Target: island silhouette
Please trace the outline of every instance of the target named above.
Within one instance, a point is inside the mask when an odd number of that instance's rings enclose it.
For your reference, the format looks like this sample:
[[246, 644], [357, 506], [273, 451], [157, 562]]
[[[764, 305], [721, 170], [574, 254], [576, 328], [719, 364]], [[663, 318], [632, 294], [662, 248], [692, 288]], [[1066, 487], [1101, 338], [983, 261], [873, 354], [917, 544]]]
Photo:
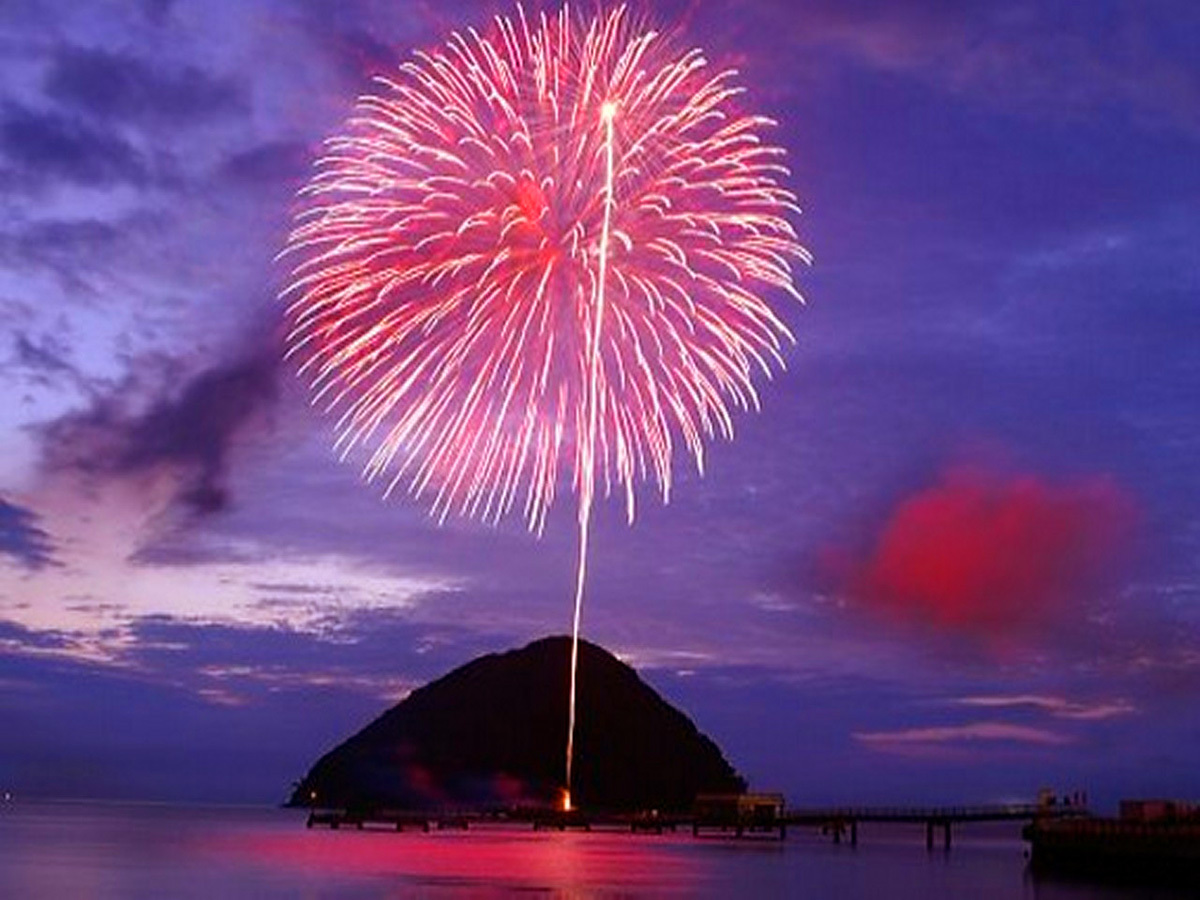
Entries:
[[[479, 657], [414, 692], [352, 736], [321, 757], [293, 790], [288, 805], [326, 808], [423, 810], [465, 808], [477, 810], [556, 805], [562, 799], [570, 637], [554, 635], [518, 649]], [[668, 703], [630, 667], [596, 644], [580, 641], [578, 714], [572, 796], [576, 807], [604, 812], [681, 811], [690, 809], [697, 794], [741, 792], [746, 785], [718, 748], [685, 714]]]

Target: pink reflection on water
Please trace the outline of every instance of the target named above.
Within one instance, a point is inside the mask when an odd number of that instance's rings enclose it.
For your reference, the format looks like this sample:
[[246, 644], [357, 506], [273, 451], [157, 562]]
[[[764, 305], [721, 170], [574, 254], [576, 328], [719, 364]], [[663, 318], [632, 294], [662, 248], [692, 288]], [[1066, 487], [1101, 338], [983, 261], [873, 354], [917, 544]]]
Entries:
[[684, 892], [704, 879], [706, 867], [702, 858], [688, 851], [690, 837], [633, 835], [613, 832], [532, 832], [513, 828], [475, 827], [469, 832], [439, 833], [372, 831], [309, 831], [246, 835], [237, 841], [223, 840], [209, 847], [224, 857], [233, 856], [274, 867], [342, 875], [393, 875], [420, 881], [466, 882], [514, 887], [635, 889], [652, 887], [660, 894], [664, 884]]

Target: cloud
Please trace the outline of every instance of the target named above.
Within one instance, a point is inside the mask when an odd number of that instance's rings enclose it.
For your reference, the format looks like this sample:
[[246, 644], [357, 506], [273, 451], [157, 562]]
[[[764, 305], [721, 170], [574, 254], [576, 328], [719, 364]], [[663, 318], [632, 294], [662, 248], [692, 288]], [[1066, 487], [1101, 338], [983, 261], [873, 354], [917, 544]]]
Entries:
[[0, 498], [0, 554], [4, 554], [33, 569], [41, 568], [53, 562], [52, 544], [49, 535], [36, 524], [36, 517], [32, 511]]
[[1108, 478], [1068, 484], [1051, 484], [1033, 475], [1001, 476], [967, 468], [946, 471], [938, 484], [906, 497], [892, 509], [864, 559], [836, 562], [845, 588], [858, 605], [895, 622], [916, 623], [980, 637], [1002, 639], [1020, 635], [1036, 636], [1062, 622], [1077, 619], [1078, 606], [1090, 590], [1100, 585], [1122, 553], [1136, 517], [1131, 499]]
[[511, 644], [511, 637], [479, 632], [452, 625], [435, 625], [412, 621], [404, 612], [358, 611], [341, 619], [337, 628], [319, 634], [290, 628], [189, 620], [167, 615], [142, 616], [132, 621], [119, 660], [161, 679], [196, 689], [220, 689], [225, 696], [256, 697], [273, 691], [328, 687], [393, 699], [480, 654]]
[[49, 112], [38, 112], [10, 103], [0, 113], [0, 152], [14, 168], [13, 174], [21, 181], [55, 179], [88, 186], [104, 186], [122, 183], [145, 185], [152, 176], [147, 162], [133, 146], [114, 132], [99, 129], [75, 117]]
[[394, 701], [409, 691], [478, 656], [513, 644], [513, 635], [479, 631], [454, 624], [417, 622], [402, 610], [357, 610], [329, 620], [329, 627], [316, 631], [276, 624], [264, 624], [157, 613], [137, 615], [119, 604], [102, 604], [108, 622], [103, 632], [91, 633], [36, 627], [0, 617], [0, 658], [16, 656], [59, 659], [65, 664], [82, 662], [184, 689], [192, 694], [217, 703], [263, 703], [273, 693], [331, 689]]
[[163, 679], [136, 668], [75, 659], [52, 652], [8, 652], [0, 641], [0, 715], [4, 722], [4, 767], [6, 784], [25, 797], [115, 797], [270, 803], [283, 799], [290, 778], [300, 777], [316, 757], [381, 711], [380, 695], [324, 684], [277, 691], [223, 693], [221, 681]]
[[123, 240], [123, 232], [117, 223], [93, 218], [72, 220], [44, 220], [33, 223], [17, 233], [5, 235], [3, 244], [13, 254], [14, 260], [33, 258], [40, 261], [50, 253], [59, 259], [68, 259], [78, 265], [80, 258], [92, 261], [105, 257]]
[[176, 0], [142, 0], [142, 6], [145, 17], [152, 23], [156, 25], [162, 25], [167, 21], [170, 15]]
[[1036, 695], [981, 695], [958, 698], [953, 701], [955, 705], [994, 709], [1029, 708], [1044, 712], [1056, 718], [1084, 721], [1097, 721], [1134, 714], [1139, 710], [1133, 703], [1124, 699], [1086, 703], [1071, 701], [1058, 696]]
[[[297, 26], [332, 70], [349, 84], [362, 86], [373, 74], [391, 70], [407, 52], [397, 49], [429, 41], [429, 35], [439, 35], [444, 29], [431, 26], [430, 18], [436, 16], [425, 2], [414, 2], [399, 6], [371, 4], [369, 9], [356, 0], [342, 3], [307, 2], [296, 4], [292, 10]], [[443, 16], [450, 15], [442, 3], [440, 11]]]
[[227, 158], [221, 166], [221, 174], [242, 187], [251, 187], [275, 184], [290, 184], [300, 182], [309, 170], [312, 153], [305, 143], [297, 141], [275, 141], [257, 145]]
[[159, 122], [177, 127], [243, 110], [247, 105], [242, 90], [231, 80], [216, 78], [194, 67], [186, 67], [170, 71], [159, 70], [140, 59], [103, 50], [78, 47], [63, 47], [57, 54], [46, 77], [45, 88], [47, 95], [62, 104], [99, 117], [132, 122]]
[[1056, 746], [1073, 742], [1071, 737], [1044, 729], [1005, 722], [983, 721], [959, 725], [921, 727], [889, 731], [867, 732], [853, 732], [852, 737], [857, 741], [879, 750], [900, 750], [917, 746], [972, 743], [1011, 743]]
[[10, 231], [0, 231], [0, 262], [13, 270], [33, 271], [42, 270], [52, 273], [60, 284], [64, 295], [74, 298], [102, 296], [104, 279], [96, 277], [103, 272], [125, 272], [130, 253], [143, 238], [162, 235], [166, 217], [143, 211], [111, 220], [89, 217], [73, 219], [44, 219], [21, 223]]
[[139, 479], [165, 475], [175, 480], [174, 500], [197, 515], [223, 511], [230, 502], [228, 482], [230, 456], [234, 446], [254, 430], [267, 427], [267, 414], [276, 401], [278, 356], [273, 342], [251, 353], [202, 371], [177, 389], [161, 384], [147, 405], [134, 406], [140, 388], [135, 374], [109, 393], [95, 398], [88, 409], [66, 415], [40, 427], [44, 468], [49, 475], [77, 474], [87, 479]]
[[45, 386], [63, 381], [79, 386], [85, 383], [76, 367], [69, 361], [67, 348], [59, 338], [50, 334], [44, 335], [36, 340], [23, 332], [17, 332], [14, 336], [14, 347], [13, 362], [39, 385]]
[[0, 619], [0, 651], [34, 653], [71, 650], [75, 645], [73, 641], [64, 633], [54, 630], [38, 630], [29, 628], [17, 622]]
[[1066, 7], [1028, 2], [853, 4], [839, 2], [810, 4], [803, 17], [796, 17], [790, 5], [780, 4], [766, 26], [781, 34], [794, 33], [796, 42], [814, 51], [829, 51], [866, 68], [904, 75], [1009, 111], [1061, 117], [1104, 108], [1124, 108], [1142, 123], [1165, 124], [1194, 133], [1200, 128], [1200, 84], [1187, 41], [1163, 40], [1189, 10], [1183, 3], [1173, 12], [1169, 2], [1152, 11], [1143, 6], [1119, 7], [1100, 15], [1089, 5]]

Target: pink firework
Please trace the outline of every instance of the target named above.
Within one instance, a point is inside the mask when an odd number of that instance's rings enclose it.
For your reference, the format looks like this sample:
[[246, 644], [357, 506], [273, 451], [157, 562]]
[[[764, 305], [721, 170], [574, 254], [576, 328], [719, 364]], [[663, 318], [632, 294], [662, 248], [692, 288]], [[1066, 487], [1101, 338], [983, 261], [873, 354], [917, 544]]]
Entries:
[[[580, 544], [573, 633], [577, 642], [594, 492], [620, 490], [632, 522], [637, 482], [652, 480], [667, 501], [677, 448], [703, 470], [705, 438], [732, 435], [731, 407], [758, 407], [754, 375], [783, 367], [780, 346], [791, 337], [768, 298], [796, 292], [791, 266], [808, 258], [789, 220], [796, 198], [781, 184], [783, 151], [760, 137], [772, 121], [740, 111], [733, 71], [712, 69], [702, 54], [636, 25], [623, 6], [584, 20], [564, 9], [554, 15], [497, 17], [489, 34], [454, 33], [442, 48], [418, 53], [359, 102], [345, 134], [328, 141], [285, 251], [299, 257], [288, 288], [289, 349], [313, 387], [314, 402], [335, 413], [342, 455], [366, 450], [365, 477], [425, 497], [440, 520], [453, 512], [494, 522], [519, 504], [529, 528], [540, 533], [559, 487], [566, 480], [577, 495]], [[574, 650], [565, 781], [569, 792], [574, 720]]]

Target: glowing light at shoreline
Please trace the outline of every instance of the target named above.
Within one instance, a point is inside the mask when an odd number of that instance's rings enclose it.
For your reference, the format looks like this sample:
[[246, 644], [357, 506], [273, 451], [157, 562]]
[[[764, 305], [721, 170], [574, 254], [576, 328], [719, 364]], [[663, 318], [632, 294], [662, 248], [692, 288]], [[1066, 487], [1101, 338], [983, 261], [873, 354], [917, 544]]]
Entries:
[[288, 288], [289, 351], [313, 389], [313, 403], [336, 415], [340, 453], [366, 452], [365, 478], [385, 482], [385, 495], [404, 485], [442, 520], [452, 512], [494, 522], [518, 505], [530, 530], [539, 533], [564, 478], [578, 497], [579, 553], [574, 601], [565, 806], [569, 810], [579, 632], [594, 493], [620, 491], [632, 522], [637, 482], [653, 481], [666, 502], [680, 448], [703, 472], [705, 439], [732, 435], [731, 407], [758, 408], [754, 371], [769, 377], [790, 334], [766, 295], [796, 293], [791, 266], [808, 259], [789, 220], [796, 198], [780, 184], [783, 151], [761, 140], [770, 120], [740, 113], [733, 71], [713, 71], [701, 52], [636, 26], [623, 6], [585, 20], [564, 9], [553, 15], [496, 17], [490, 33], [454, 33], [443, 47], [418, 53], [359, 102], [345, 134], [331, 139], [307, 188], [285, 252], [297, 259]]

